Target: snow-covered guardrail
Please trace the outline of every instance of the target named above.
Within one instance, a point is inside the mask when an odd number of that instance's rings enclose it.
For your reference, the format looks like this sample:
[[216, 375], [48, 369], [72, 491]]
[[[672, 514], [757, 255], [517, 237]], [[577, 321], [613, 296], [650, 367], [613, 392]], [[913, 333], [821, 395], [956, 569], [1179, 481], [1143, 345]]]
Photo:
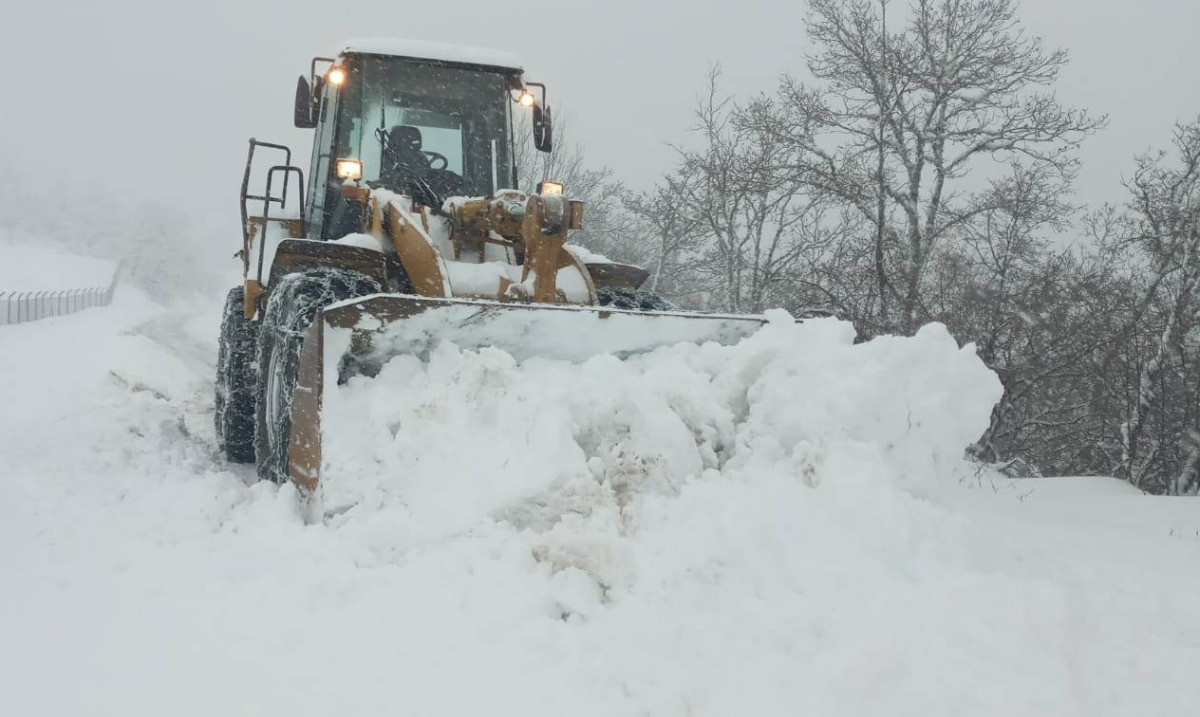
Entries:
[[15, 324], [68, 314], [89, 308], [108, 305], [112, 299], [120, 272], [120, 264], [113, 272], [111, 280], [107, 286], [91, 287], [75, 289], [36, 291], [0, 291], [0, 324]]

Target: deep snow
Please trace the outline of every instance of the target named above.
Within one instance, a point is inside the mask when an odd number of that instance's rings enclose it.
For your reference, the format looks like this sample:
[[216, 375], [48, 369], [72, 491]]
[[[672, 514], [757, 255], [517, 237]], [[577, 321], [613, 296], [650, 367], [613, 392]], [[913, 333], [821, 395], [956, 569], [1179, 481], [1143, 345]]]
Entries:
[[115, 262], [69, 254], [49, 243], [29, 238], [18, 241], [0, 235], [0, 296], [7, 292], [48, 291], [73, 290], [108, 286], [112, 279], [116, 266]]
[[1200, 503], [1149, 497], [1105, 478], [1009, 482], [963, 464], [960, 449], [984, 427], [996, 380], [936, 326], [911, 339], [887, 339], [857, 346], [839, 322], [777, 323], [737, 348], [671, 348], [624, 363], [602, 357], [578, 366], [442, 347], [424, 365], [405, 358], [386, 365], [374, 390], [358, 379], [330, 395], [330, 418], [342, 419], [330, 443], [320, 522], [305, 525], [293, 489], [253, 483], [252, 471], [218, 460], [211, 429], [211, 375], [219, 302], [161, 309], [123, 288], [111, 307], [0, 330], [0, 481], [6, 497], [0, 539], [0, 715], [407, 714], [432, 715], [1117, 715], [1188, 714], [1200, 703], [1200, 609]]

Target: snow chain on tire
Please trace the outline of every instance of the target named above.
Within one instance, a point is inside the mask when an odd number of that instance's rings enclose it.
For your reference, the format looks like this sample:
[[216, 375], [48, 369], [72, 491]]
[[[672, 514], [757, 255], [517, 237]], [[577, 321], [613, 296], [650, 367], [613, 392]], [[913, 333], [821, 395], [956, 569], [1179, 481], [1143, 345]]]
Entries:
[[283, 276], [271, 290], [261, 322], [258, 343], [258, 372], [255, 429], [256, 467], [260, 478], [280, 483], [288, 481], [288, 453], [291, 405], [299, 366], [299, 356], [305, 333], [321, 307], [339, 301], [380, 292], [379, 284], [361, 273], [345, 269], [321, 268]]
[[256, 380], [254, 366], [256, 347], [255, 325], [244, 318], [244, 289], [239, 287], [229, 291], [224, 306], [220, 334], [214, 404], [215, 431], [219, 447], [229, 461], [237, 463], [250, 463], [255, 461], [254, 431], [255, 427], [255, 400]]

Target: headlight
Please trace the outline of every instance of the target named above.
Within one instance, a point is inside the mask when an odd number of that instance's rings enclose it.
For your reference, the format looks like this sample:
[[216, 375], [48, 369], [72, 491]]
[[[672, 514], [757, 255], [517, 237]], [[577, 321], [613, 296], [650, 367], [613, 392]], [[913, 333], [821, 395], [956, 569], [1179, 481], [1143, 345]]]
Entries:
[[541, 195], [563, 195], [565, 190], [564, 183], [549, 181], [539, 182], [537, 189], [537, 193]]
[[335, 169], [337, 178], [343, 180], [352, 180], [357, 181], [362, 179], [363, 173], [363, 168], [360, 160], [353, 158], [343, 158], [336, 160]]

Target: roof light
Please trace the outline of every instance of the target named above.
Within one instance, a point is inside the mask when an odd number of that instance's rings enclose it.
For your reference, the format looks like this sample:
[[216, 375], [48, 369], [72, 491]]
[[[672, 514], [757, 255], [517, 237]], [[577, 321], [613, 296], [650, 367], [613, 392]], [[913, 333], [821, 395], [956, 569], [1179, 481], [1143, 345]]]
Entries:
[[549, 181], [543, 181], [538, 184], [537, 193], [544, 196], [553, 195], [563, 195], [565, 190], [564, 184], [559, 182]]
[[532, 93], [525, 89], [522, 89], [521, 93], [518, 99], [519, 104], [524, 107], [532, 107], [535, 103], [535, 99]]
[[327, 72], [327, 79], [329, 83], [335, 86], [340, 86], [345, 82], [346, 74], [345, 69], [339, 66], [334, 66]]
[[363, 167], [360, 160], [353, 158], [340, 158], [336, 160], [335, 169], [337, 178], [343, 180], [352, 180], [356, 181], [361, 180], [363, 173]]

